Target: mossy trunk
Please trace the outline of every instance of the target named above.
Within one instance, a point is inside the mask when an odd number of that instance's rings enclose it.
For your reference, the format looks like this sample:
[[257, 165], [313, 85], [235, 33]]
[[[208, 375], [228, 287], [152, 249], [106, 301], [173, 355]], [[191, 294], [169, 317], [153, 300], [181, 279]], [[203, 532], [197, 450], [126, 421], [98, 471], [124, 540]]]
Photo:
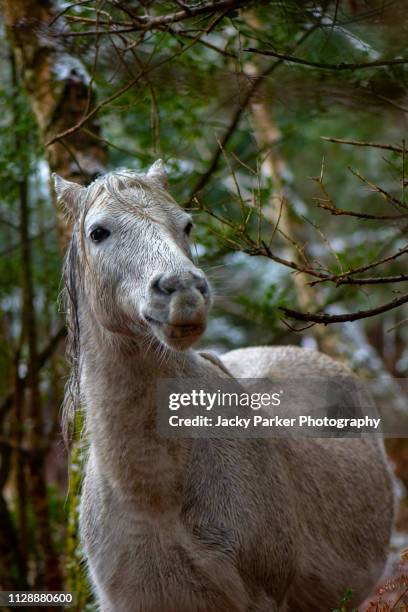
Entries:
[[[44, 145], [61, 133], [74, 126], [87, 112], [93, 103], [92, 89], [86, 71], [76, 56], [70, 56], [61, 38], [62, 18], [56, 19], [57, 2], [31, 0], [4, 0], [5, 22], [21, 80], [27, 93], [39, 127], [41, 139]], [[107, 156], [106, 146], [99, 138], [100, 128], [96, 120], [91, 120], [69, 135], [45, 147], [45, 153], [51, 170], [70, 180], [85, 183], [103, 171]], [[68, 232], [66, 221], [61, 211], [57, 210], [58, 227], [61, 243], [65, 245]]]
[[[17, 68], [17, 77], [26, 92], [38, 126], [40, 137], [50, 169], [67, 179], [85, 184], [104, 171], [107, 158], [107, 147], [100, 137], [100, 126], [95, 119], [89, 120], [79, 129], [46, 145], [60, 134], [73, 127], [85, 116], [94, 103], [92, 88], [87, 72], [75, 54], [70, 55], [69, 47], [61, 36], [62, 18], [57, 18], [60, 6], [48, 0], [5, 0], [3, 4], [4, 17], [7, 33]], [[79, 450], [73, 449], [72, 454], [70, 476], [71, 485], [68, 503], [68, 528], [67, 547], [61, 568], [64, 575], [66, 589], [75, 593], [76, 610], [86, 610], [90, 600], [77, 535], [79, 487], [82, 478]], [[35, 508], [38, 517], [47, 517], [47, 498], [46, 483], [42, 479], [44, 468], [41, 456], [36, 454], [31, 473], [30, 501]], [[61, 248], [66, 246], [70, 233], [66, 218], [61, 210], [56, 207], [57, 226]], [[54, 553], [49, 547], [50, 540], [41, 542], [44, 546], [45, 568], [49, 581], [53, 572], [49, 562]], [[53, 587], [58, 580], [53, 580]], [[59, 566], [56, 560], [55, 569]]]

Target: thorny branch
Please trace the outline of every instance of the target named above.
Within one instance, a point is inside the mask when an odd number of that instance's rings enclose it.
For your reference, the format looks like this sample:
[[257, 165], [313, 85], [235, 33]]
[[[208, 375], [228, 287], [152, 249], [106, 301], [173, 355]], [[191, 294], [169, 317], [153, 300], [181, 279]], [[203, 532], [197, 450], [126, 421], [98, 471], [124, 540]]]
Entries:
[[[116, 0], [110, 0], [111, 5], [120, 9], [128, 15], [131, 20], [125, 23], [125, 32], [160, 29], [175, 23], [194, 17], [209, 15], [219, 12], [231, 11], [245, 6], [251, 3], [247, 0], [221, 0], [184, 8], [184, 9], [163, 15], [155, 16], [137, 14], [129, 7], [123, 3]], [[115, 29], [111, 30], [101, 30], [98, 29], [79, 32], [66, 32], [62, 36], [83, 36], [107, 34], [114, 34], [119, 32]], [[65, 10], [59, 14], [58, 18], [67, 11]], [[112, 23], [116, 26], [116, 21]]]
[[[238, 223], [225, 216], [218, 215], [201, 202], [203, 191], [218, 169], [222, 157], [240, 125], [243, 116], [265, 79], [286, 62], [331, 71], [349, 71], [407, 64], [408, 58], [386, 59], [382, 58], [366, 62], [344, 62], [328, 63], [311, 61], [298, 57], [296, 53], [302, 44], [323, 23], [315, 22], [292, 47], [284, 52], [261, 48], [247, 48], [242, 51], [275, 58], [274, 62], [263, 67], [257, 76], [250, 78], [240, 66], [241, 76], [248, 76], [248, 84], [213, 152], [206, 164], [206, 168], [192, 188], [186, 207], [197, 205], [212, 217], [216, 224], [229, 230], [222, 236], [232, 249], [244, 251], [250, 255], [265, 257], [290, 269], [295, 273], [306, 276], [306, 283], [313, 287], [321, 283], [330, 283], [337, 287], [350, 284], [356, 287], [390, 285], [407, 281], [408, 275], [393, 269], [374, 274], [381, 266], [390, 265], [408, 252], [408, 245], [401, 245], [396, 239], [392, 242], [396, 247], [382, 248], [382, 253], [364, 265], [347, 268], [317, 224], [312, 223], [326, 247], [336, 259], [336, 272], [326, 264], [316, 261], [310, 262], [305, 254], [305, 245], [299, 245], [279, 228], [279, 219], [274, 223], [267, 240], [259, 229], [270, 221], [265, 218], [260, 202], [245, 203], [240, 195], [239, 182], [235, 181], [243, 220]], [[222, 0], [192, 4], [179, 0], [172, 5], [175, 9], [163, 15], [140, 8], [134, 8], [119, 0], [106, 0], [107, 10], [103, 12], [91, 5], [87, 9], [96, 12], [95, 16], [73, 15], [68, 12], [74, 6], [89, 4], [84, 0], [64, 8], [54, 19], [52, 23], [64, 16], [66, 21], [79, 25], [81, 29], [57, 32], [55, 36], [72, 37], [93, 36], [98, 45], [100, 36], [105, 34], [122, 62], [114, 37], [118, 37], [125, 46], [124, 51], [131, 50], [137, 65], [137, 71], [128, 71], [128, 82], [93, 107], [88, 106], [85, 114], [74, 125], [50, 139], [45, 146], [61, 141], [78, 130], [87, 131], [89, 120], [128, 91], [141, 79], [147, 82], [154, 101], [154, 93], [149, 78], [151, 72], [197, 44], [203, 45], [238, 66], [242, 57], [219, 45], [207, 36], [220, 21], [234, 10], [252, 7], [254, 2], [238, 0]], [[406, 181], [403, 167], [401, 183], [402, 198], [350, 168], [351, 173], [399, 213], [392, 214], [363, 209], [338, 207], [323, 183], [323, 167], [321, 175], [316, 180], [323, 195], [314, 199], [316, 206], [332, 215], [354, 218], [357, 222], [389, 224], [398, 228], [398, 222], [408, 216], [404, 195]], [[326, 312], [314, 313], [285, 309], [286, 316], [313, 324], [320, 323], [324, 324], [362, 319], [402, 306], [407, 300], [405, 294], [374, 308], [337, 316]], [[143, 63], [134, 54], [134, 48], [140, 44], [146, 33], [154, 31], [189, 41], [172, 55], [154, 63], [153, 56]], [[404, 165], [405, 145], [361, 141], [322, 137], [326, 141], [344, 145], [384, 150], [402, 155]], [[291, 247], [303, 256], [294, 262], [283, 254], [279, 244], [281, 240], [290, 242]], [[257, 237], [253, 237], [252, 219], [257, 216]], [[135, 42], [128, 34], [139, 31], [141, 39]]]
[[352, 313], [339, 314], [317, 313], [316, 314], [308, 312], [304, 313], [284, 307], [279, 308], [289, 317], [301, 321], [323, 324], [325, 325], [334, 323], [351, 322], [361, 319], [370, 317], [381, 314], [396, 308], [404, 304], [408, 303], [408, 294], [404, 294], [403, 296], [394, 299], [377, 307]]
[[[225, 149], [238, 127], [243, 114], [252, 100], [259, 87], [261, 86], [265, 78], [269, 76], [282, 65], [283, 61], [278, 60], [267, 67], [257, 78], [253, 80], [252, 84], [248, 89], [243, 99], [236, 109], [214, 152], [206, 170], [200, 177], [192, 190], [187, 206], [191, 206], [195, 196], [203, 189], [217, 169], [222, 154], [222, 150]], [[304, 33], [294, 46], [293, 51], [301, 46], [317, 27], [317, 25]]]
[[[305, 281], [312, 287], [320, 283], [332, 283], [337, 287], [344, 285], [365, 286], [389, 286], [394, 283], [402, 283], [408, 281], [408, 274], [380, 274], [376, 276], [357, 276], [394, 262], [408, 253], [408, 244], [387, 253], [363, 265], [344, 270], [336, 253], [336, 260], [342, 271], [333, 274], [320, 262], [309, 263], [307, 259], [301, 263], [290, 260], [279, 254], [279, 245], [272, 249], [272, 243], [276, 234], [285, 240], [289, 239], [279, 228], [279, 219], [271, 229], [272, 238], [268, 242], [259, 230], [260, 223], [272, 225], [264, 215], [261, 202], [249, 202], [242, 199], [239, 189], [236, 189], [242, 210], [242, 221], [238, 222], [231, 219], [229, 215], [219, 215], [197, 199], [194, 200], [200, 208], [216, 221], [218, 226], [227, 228], [227, 233], [221, 233], [216, 229], [217, 233], [232, 248], [246, 253], [252, 256], [262, 256], [307, 277], [313, 277], [312, 281]], [[332, 314], [323, 310], [322, 312], [303, 312], [283, 306], [280, 308], [286, 317], [312, 324], [329, 324], [355, 321], [375, 316], [400, 307], [408, 302], [408, 294], [403, 294], [372, 308], [341, 314]], [[393, 222], [406, 217], [406, 215], [381, 215], [341, 209], [336, 204], [330, 196], [324, 183], [324, 165], [322, 165], [321, 175], [313, 180], [319, 185], [324, 197], [314, 198], [317, 206], [335, 215], [347, 215], [366, 222]], [[357, 172], [350, 169], [353, 175], [366, 184], [385, 201], [401, 208], [406, 208], [405, 204], [382, 187], [370, 181]], [[404, 147], [374, 143], [373, 148], [383, 148], [404, 155]], [[256, 238], [250, 222], [252, 214], [258, 215]], [[357, 142], [355, 146], [370, 146], [370, 143]], [[340, 141], [341, 144], [354, 144], [354, 141]], [[302, 245], [292, 245], [303, 253]], [[330, 242], [324, 237], [325, 244], [331, 250]], [[231, 173], [235, 173], [233, 168], [228, 164]], [[220, 143], [220, 156], [224, 151]], [[339, 139], [326, 139], [337, 142]], [[238, 183], [236, 176], [233, 184]]]
[[45, 143], [45, 147], [48, 147], [54, 143], [76, 132], [86, 125], [88, 121], [96, 115], [102, 109], [120, 97], [135, 85], [141, 78], [146, 78], [148, 74], [165, 64], [171, 61], [176, 57], [184, 53], [196, 43], [201, 35], [201, 32], [197, 37], [192, 40], [191, 43], [185, 46], [170, 56], [163, 59], [150, 66], [148, 65], [140, 70], [133, 78], [120, 88], [104, 99], [97, 104], [88, 112], [73, 126], [55, 136]]
[[382, 67], [396, 65], [403, 65], [408, 63], [408, 58], [404, 58], [389, 60], [384, 59], [367, 62], [351, 63], [342, 62], [335, 64], [316, 62], [300, 58], [270, 50], [264, 50], [252, 48], [248, 48], [243, 51], [277, 58], [284, 61], [322, 69], [338, 71], [349, 70], [355, 70], [378, 67]]

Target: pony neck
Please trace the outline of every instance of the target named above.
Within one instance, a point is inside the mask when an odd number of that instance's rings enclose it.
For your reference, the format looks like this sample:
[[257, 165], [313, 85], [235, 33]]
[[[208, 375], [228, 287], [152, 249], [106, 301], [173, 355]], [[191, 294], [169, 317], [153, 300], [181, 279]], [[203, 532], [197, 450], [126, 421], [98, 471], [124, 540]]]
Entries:
[[150, 511], [153, 506], [160, 511], [165, 507], [167, 512], [171, 507], [180, 503], [181, 485], [190, 445], [189, 441], [160, 438], [156, 430], [156, 406], [157, 384], [159, 379], [179, 377], [190, 370], [189, 364], [194, 361], [194, 351], [183, 353], [172, 352], [167, 355], [158, 355], [156, 347], [147, 348], [139, 338], [131, 342], [125, 338], [113, 338], [94, 321], [89, 320], [83, 343], [81, 389], [85, 404], [87, 430], [89, 435], [91, 458], [96, 470], [113, 488], [118, 488], [128, 497], [137, 498], [139, 506], [147, 505]]

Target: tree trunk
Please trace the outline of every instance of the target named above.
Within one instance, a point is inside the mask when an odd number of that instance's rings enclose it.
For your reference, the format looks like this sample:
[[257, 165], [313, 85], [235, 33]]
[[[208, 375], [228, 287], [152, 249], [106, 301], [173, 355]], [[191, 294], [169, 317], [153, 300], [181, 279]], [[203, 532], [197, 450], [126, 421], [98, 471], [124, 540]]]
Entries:
[[[55, 17], [54, 4], [48, 0], [5, 0], [4, 7], [6, 27], [15, 57], [19, 73], [28, 96], [39, 127], [41, 139], [44, 145], [58, 134], [75, 125], [87, 111], [92, 103], [92, 90], [86, 72], [77, 57], [71, 57], [66, 51], [62, 40], [58, 38], [61, 26], [61, 20], [53, 21]], [[45, 153], [51, 170], [70, 180], [85, 183], [104, 171], [107, 155], [106, 146], [99, 138], [100, 128], [95, 120], [91, 120], [79, 130], [47, 147]], [[57, 215], [58, 230], [62, 245], [66, 243], [68, 231], [65, 217], [59, 209]]]
[[[290, 203], [285, 192], [283, 178], [287, 166], [277, 152], [277, 148], [281, 135], [280, 130], [273, 120], [271, 110], [261, 99], [251, 104], [251, 116], [253, 121], [256, 140], [264, 158], [260, 171], [264, 178], [270, 178], [272, 182], [272, 194], [265, 212], [268, 218], [274, 223], [279, 222], [278, 227], [288, 239], [287, 246], [290, 252], [291, 259], [300, 265], [305, 264], [295, 246], [296, 238], [290, 215]], [[294, 274], [293, 279], [296, 289], [299, 304], [302, 310], [308, 310], [313, 302], [313, 293], [301, 275]]]
[[[259, 148], [264, 152], [264, 159], [261, 169], [261, 173], [272, 180], [273, 189], [268, 208], [266, 212], [268, 217], [275, 223], [279, 220], [279, 228], [287, 238], [287, 247], [290, 252], [290, 259], [301, 265], [305, 265], [306, 261], [302, 259], [302, 254], [307, 255], [306, 251], [300, 243], [297, 249], [298, 238], [291, 217], [289, 196], [285, 191], [284, 177], [287, 172], [286, 162], [278, 155], [277, 146], [281, 136], [279, 128], [274, 122], [270, 105], [261, 99], [251, 104], [251, 116], [253, 121], [255, 135]], [[334, 329], [328, 330], [318, 325], [309, 330], [308, 334], [313, 337], [319, 349], [334, 357], [338, 357], [338, 336]], [[315, 309], [316, 295], [313, 290], [307, 283], [304, 275], [294, 273], [292, 276], [300, 309], [306, 312]]]
[[6, 443], [0, 443], [0, 590], [14, 590], [27, 588], [27, 584], [25, 578], [25, 562], [21, 555], [18, 538], [12, 518], [3, 492], [11, 470], [11, 455], [12, 447]]
[[30, 441], [30, 449], [28, 463], [30, 496], [35, 520], [35, 541], [37, 550], [40, 554], [35, 587], [41, 588], [45, 587], [51, 590], [62, 590], [62, 577], [56, 552], [54, 548], [49, 517], [49, 504], [45, 472], [45, 435], [42, 403], [39, 384], [39, 373], [37, 365], [38, 354], [37, 341], [37, 319], [34, 304], [34, 290], [32, 274], [32, 260], [29, 233], [30, 222], [27, 180], [23, 177], [20, 183], [20, 218], [22, 253], [23, 324], [23, 335], [27, 339], [28, 353], [28, 414], [31, 422]]

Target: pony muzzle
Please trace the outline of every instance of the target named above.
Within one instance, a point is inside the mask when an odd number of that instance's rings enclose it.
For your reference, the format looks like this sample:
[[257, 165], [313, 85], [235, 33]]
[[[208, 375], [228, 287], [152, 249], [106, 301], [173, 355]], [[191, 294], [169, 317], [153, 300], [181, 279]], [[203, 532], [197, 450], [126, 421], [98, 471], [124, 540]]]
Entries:
[[144, 317], [156, 337], [165, 344], [175, 349], [181, 350], [190, 346], [201, 336], [206, 327], [208, 313], [211, 302], [210, 291], [205, 277], [197, 271], [197, 273], [189, 272], [183, 275], [161, 275], [151, 281], [149, 300], [144, 313]]

